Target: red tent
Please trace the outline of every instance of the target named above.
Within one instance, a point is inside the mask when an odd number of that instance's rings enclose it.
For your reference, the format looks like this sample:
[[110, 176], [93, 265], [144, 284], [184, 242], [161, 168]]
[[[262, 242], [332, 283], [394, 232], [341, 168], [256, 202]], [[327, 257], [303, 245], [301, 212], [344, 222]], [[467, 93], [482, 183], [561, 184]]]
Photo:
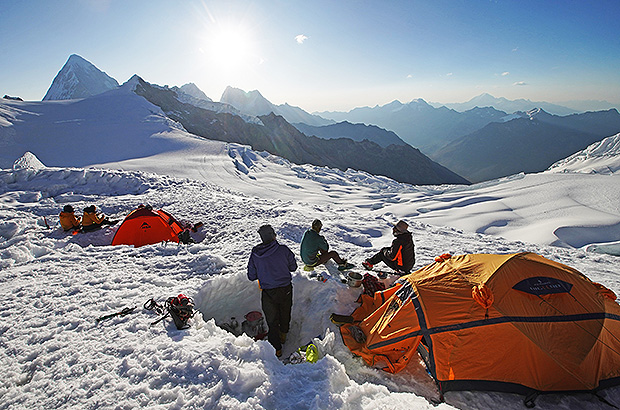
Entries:
[[154, 211], [149, 207], [139, 207], [133, 211], [127, 216], [118, 229], [112, 241], [112, 245], [133, 245], [135, 247], [162, 242], [164, 241], [179, 242], [178, 234], [184, 230], [177, 220], [165, 211], [161, 210]]

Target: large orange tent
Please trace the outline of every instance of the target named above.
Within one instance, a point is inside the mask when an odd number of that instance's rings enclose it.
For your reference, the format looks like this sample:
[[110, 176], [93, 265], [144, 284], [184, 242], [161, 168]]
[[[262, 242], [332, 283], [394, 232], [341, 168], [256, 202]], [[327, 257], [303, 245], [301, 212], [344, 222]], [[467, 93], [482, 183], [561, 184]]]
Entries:
[[362, 294], [362, 305], [352, 313], [354, 323], [341, 325], [341, 334], [346, 345], [369, 364], [391, 372], [401, 371], [418, 352], [425, 361], [429, 372], [435, 379], [441, 392], [452, 390], [492, 390], [528, 394], [541, 392], [594, 391], [620, 383], [620, 307], [613, 292], [592, 281], [574, 269], [532, 253], [519, 253], [510, 255], [478, 254], [439, 258], [436, 262], [400, 279], [396, 285], [371, 297]]
[[131, 212], [124, 220], [116, 232], [112, 241], [112, 245], [119, 245], [124, 244], [138, 247], [149, 244], [153, 244], [166, 241], [179, 242], [179, 234], [183, 229], [175, 218], [163, 210], [153, 210], [149, 207], [142, 206]]

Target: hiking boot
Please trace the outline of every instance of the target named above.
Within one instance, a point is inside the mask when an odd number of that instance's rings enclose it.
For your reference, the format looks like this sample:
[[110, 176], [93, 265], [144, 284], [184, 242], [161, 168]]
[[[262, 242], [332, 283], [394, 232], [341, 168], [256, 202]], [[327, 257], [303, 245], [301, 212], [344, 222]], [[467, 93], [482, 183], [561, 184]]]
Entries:
[[309, 272], [314, 270], [314, 266], [308, 265], [304, 265], [304, 271], [308, 271]]
[[354, 266], [354, 265], [350, 263], [349, 264], [345, 258], [343, 261], [343, 263], [339, 264], [338, 269], [339, 270], [341, 271], [353, 268]]
[[367, 260], [363, 262], [362, 261], [362, 266], [367, 270], [372, 270], [373, 268], [373, 264], [372, 264]]
[[286, 341], [287, 337], [287, 333], [281, 332], [279, 332], [280, 341], [283, 345]]
[[282, 351], [280, 348], [278, 351], [277, 349], [275, 353], [278, 358], [280, 358], [282, 355]]

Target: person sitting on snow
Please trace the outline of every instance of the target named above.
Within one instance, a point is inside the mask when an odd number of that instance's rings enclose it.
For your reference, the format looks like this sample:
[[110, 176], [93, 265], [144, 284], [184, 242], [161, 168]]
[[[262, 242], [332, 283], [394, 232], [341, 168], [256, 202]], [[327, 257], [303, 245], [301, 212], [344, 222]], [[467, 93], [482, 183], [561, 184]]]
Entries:
[[329, 246], [324, 236], [320, 235], [319, 233], [322, 227], [322, 222], [316, 218], [312, 223], [311, 228], [306, 231], [302, 238], [300, 251], [302, 260], [305, 264], [304, 270], [311, 271], [316, 266], [323, 264], [332, 259], [339, 265], [337, 269], [343, 270], [352, 268], [354, 265], [347, 263], [347, 260], [340, 257], [336, 251], [329, 251]]
[[401, 220], [394, 225], [392, 231], [395, 238], [390, 247], [383, 248], [376, 254], [362, 263], [365, 269], [372, 270], [373, 266], [379, 262], [383, 262], [390, 267], [402, 275], [410, 273], [415, 263], [414, 245], [412, 235], [408, 230], [408, 224]]
[[84, 209], [82, 220], [82, 232], [88, 232], [93, 231], [99, 229], [104, 225], [114, 225], [119, 221], [110, 221], [105, 215], [101, 214], [97, 214], [95, 205], [90, 205]]
[[62, 212], [59, 214], [60, 224], [64, 231], [74, 230], [80, 228], [81, 218], [75, 216], [74, 212], [74, 208], [70, 205], [65, 205]]
[[268, 341], [275, 348], [277, 357], [282, 356], [282, 345], [286, 340], [286, 336], [289, 331], [292, 305], [292, 274], [297, 268], [297, 263], [294, 255], [288, 247], [277, 242], [275, 230], [269, 225], [264, 225], [258, 230], [262, 243], [253, 247], [247, 268], [247, 276], [250, 281], [258, 280], [261, 291], [261, 306], [264, 313], [268, 328]]

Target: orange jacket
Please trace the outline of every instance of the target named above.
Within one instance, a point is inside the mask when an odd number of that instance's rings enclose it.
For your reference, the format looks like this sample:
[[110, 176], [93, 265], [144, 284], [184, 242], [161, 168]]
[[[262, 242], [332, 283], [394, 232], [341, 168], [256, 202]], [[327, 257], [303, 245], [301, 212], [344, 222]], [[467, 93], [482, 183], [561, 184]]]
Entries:
[[93, 224], [101, 224], [105, 218], [102, 214], [102, 216], [98, 216], [95, 212], [92, 213], [84, 212], [82, 220], [82, 225], [85, 226], [89, 226]]
[[74, 213], [72, 212], [61, 212], [59, 216], [61, 225], [64, 230], [67, 231], [72, 229], [77, 228], [80, 226], [80, 218], [76, 218]]

